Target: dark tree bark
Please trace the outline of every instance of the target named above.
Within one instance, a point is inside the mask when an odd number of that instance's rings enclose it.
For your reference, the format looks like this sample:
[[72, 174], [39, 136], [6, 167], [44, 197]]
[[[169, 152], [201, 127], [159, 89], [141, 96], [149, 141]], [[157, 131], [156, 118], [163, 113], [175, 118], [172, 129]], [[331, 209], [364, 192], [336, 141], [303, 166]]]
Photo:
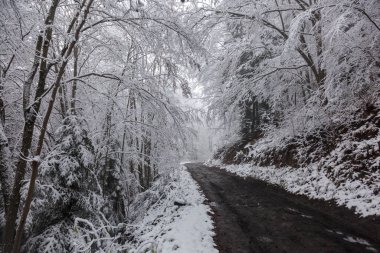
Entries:
[[[78, 40], [79, 40], [81, 30], [86, 22], [89, 12], [91, 6], [94, 0], [89, 0], [86, 6], [86, 1], [84, 1], [80, 9], [72, 20], [71, 25], [76, 23], [81, 13], [83, 12], [83, 18], [76, 28], [74, 33], [75, 39], [69, 42], [62, 50], [61, 55], [64, 58], [59, 68], [58, 74], [54, 83], [52, 94], [48, 106], [43, 122], [37, 145], [36, 155], [38, 158], [41, 154], [49, 120], [53, 109], [56, 98], [57, 93], [67, 66], [69, 57], [72, 53]], [[32, 172], [27, 195], [20, 220], [16, 235], [14, 241], [12, 253], [19, 253], [21, 244], [21, 239], [22, 235], [33, 197], [34, 192], [35, 188], [35, 184], [37, 177], [38, 173], [39, 161], [38, 159], [33, 159], [31, 164]], [[68, 32], [69, 34], [74, 27], [73, 25], [68, 28]]]
[[[52, 25], [54, 21], [56, 10], [58, 6], [59, 0], [53, 0], [50, 7], [48, 14], [45, 21], [45, 31], [38, 36], [36, 44], [36, 59], [40, 54], [42, 57], [40, 62], [35, 60], [24, 87], [29, 87], [29, 91], [24, 89], [24, 93], [23, 96], [25, 121], [23, 129], [21, 148], [18, 161], [16, 167], [16, 171], [12, 191], [10, 196], [6, 219], [5, 234], [5, 241], [4, 252], [7, 253], [12, 252], [12, 247], [13, 247], [16, 223], [17, 216], [20, 203], [20, 192], [26, 169], [27, 161], [33, 138], [34, 127], [38, 112], [39, 112], [42, 97], [45, 91], [45, 87], [46, 77], [48, 73], [47, 60], [50, 44], [52, 37]], [[35, 95], [34, 104], [28, 105], [29, 100], [30, 86], [38, 69], [39, 66], [39, 78]]]
[[72, 86], [70, 106], [71, 112], [69, 113], [76, 114], [76, 101], [77, 85], [77, 81], [76, 77], [78, 76], [78, 66], [79, 50], [78, 46], [75, 46], [73, 55], [74, 57], [74, 67], [73, 65], [74, 71], [74, 78]]
[[10, 169], [10, 151], [8, 145], [8, 140], [4, 132], [3, 127], [0, 123], [0, 177], [1, 189], [4, 203], [5, 211], [5, 215], [7, 215], [7, 208], [9, 204], [9, 199], [12, 181], [12, 172]]

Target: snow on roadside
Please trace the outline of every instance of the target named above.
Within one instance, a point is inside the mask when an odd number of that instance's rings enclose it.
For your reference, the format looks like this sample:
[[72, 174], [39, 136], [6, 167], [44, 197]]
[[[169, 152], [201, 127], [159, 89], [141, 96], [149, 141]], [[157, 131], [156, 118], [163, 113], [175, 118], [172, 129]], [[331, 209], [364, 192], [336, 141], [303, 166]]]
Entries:
[[357, 180], [349, 179], [339, 185], [334, 184], [326, 175], [326, 173], [315, 165], [304, 168], [275, 168], [274, 166], [266, 167], [255, 166], [250, 164], [230, 165], [224, 165], [219, 161], [210, 161], [208, 165], [216, 165], [228, 171], [243, 177], [253, 177], [265, 181], [269, 183], [278, 185], [292, 193], [305, 195], [311, 198], [327, 200], [334, 200], [338, 205], [342, 205], [350, 208], [354, 208], [355, 212], [363, 217], [373, 215], [380, 215], [380, 195], [375, 193], [380, 186], [380, 177], [372, 177], [376, 181], [369, 185], [363, 183]]
[[169, 187], [167, 187], [166, 197], [160, 200], [152, 206], [142, 220], [138, 224], [134, 224], [137, 228], [133, 233], [136, 240], [135, 245], [131, 246], [136, 249], [129, 251], [134, 253], [149, 252], [157, 252], [168, 253], [172, 252], [181, 253], [217, 253], [213, 239], [214, 234], [213, 230], [214, 226], [209, 213], [212, 213], [211, 208], [204, 204], [205, 198], [199, 190], [199, 187], [184, 166], [174, 172], [173, 177], [173, 181]]

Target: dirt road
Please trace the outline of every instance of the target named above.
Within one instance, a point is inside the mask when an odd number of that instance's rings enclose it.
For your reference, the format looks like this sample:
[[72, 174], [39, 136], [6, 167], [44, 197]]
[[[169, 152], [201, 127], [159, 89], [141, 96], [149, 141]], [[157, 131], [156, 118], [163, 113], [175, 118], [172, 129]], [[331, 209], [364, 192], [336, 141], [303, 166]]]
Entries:
[[221, 253], [272, 252], [306, 253], [349, 252], [380, 252], [380, 218], [360, 218], [351, 211], [328, 202], [315, 200], [310, 200], [305, 197], [291, 194], [280, 188], [255, 179], [244, 179], [214, 167], [208, 167], [201, 164], [185, 164], [195, 180], [199, 183], [213, 210], [216, 229], [216, 235], [215, 240]]

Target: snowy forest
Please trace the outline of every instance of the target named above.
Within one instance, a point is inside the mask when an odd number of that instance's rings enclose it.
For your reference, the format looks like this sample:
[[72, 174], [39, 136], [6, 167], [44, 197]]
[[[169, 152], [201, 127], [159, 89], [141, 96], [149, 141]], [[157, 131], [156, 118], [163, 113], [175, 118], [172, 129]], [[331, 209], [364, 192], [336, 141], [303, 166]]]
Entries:
[[[215, 247], [218, 222], [210, 217], [216, 212], [190, 174], [181, 162], [196, 160], [239, 176], [256, 178], [281, 187], [289, 192], [336, 203], [340, 207], [349, 209], [359, 217], [372, 217], [377, 225], [368, 231], [380, 232], [380, 0], [64, 0], [0, 0], [0, 253], [31, 252], [219, 252], [238, 252]], [[380, 238], [374, 238], [375, 243], [362, 244], [370, 250], [380, 247]], [[180, 226], [190, 231], [192, 236], [186, 236]]]

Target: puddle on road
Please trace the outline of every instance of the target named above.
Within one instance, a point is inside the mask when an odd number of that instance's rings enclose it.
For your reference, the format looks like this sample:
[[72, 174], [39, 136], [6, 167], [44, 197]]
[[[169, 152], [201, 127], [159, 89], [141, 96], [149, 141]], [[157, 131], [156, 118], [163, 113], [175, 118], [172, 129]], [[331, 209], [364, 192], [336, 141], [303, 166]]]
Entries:
[[347, 236], [342, 239], [351, 243], [355, 243], [360, 244], [366, 246], [366, 250], [374, 252], [379, 252], [374, 248], [373, 248], [371, 244], [366, 240], [358, 237]]
[[335, 233], [339, 235], [343, 235], [343, 233], [337, 230], [336, 231], [327, 229], [325, 230], [331, 233]]
[[347, 236], [342, 239], [344, 240], [352, 243], [356, 243], [368, 246], [372, 245], [369, 242], [364, 239], [357, 237]]
[[299, 211], [293, 208], [287, 208], [287, 210], [297, 213], [301, 213]]
[[261, 242], [268, 243], [270, 243], [274, 241], [270, 238], [265, 236], [259, 236], [261, 237], [257, 237], [257, 240]]
[[362, 238], [354, 236], [344, 235], [341, 231], [335, 230], [326, 229], [328, 232], [337, 234], [341, 236], [345, 236], [342, 239], [348, 242], [355, 244], [359, 244], [367, 247], [365, 249], [372, 252], [377, 252], [379, 251], [372, 247], [372, 246], [368, 241]]
[[314, 216], [307, 215], [303, 213], [296, 209], [292, 208], [287, 208], [287, 210], [291, 211], [293, 213], [301, 215], [301, 217], [309, 219], [312, 219], [313, 217]]

